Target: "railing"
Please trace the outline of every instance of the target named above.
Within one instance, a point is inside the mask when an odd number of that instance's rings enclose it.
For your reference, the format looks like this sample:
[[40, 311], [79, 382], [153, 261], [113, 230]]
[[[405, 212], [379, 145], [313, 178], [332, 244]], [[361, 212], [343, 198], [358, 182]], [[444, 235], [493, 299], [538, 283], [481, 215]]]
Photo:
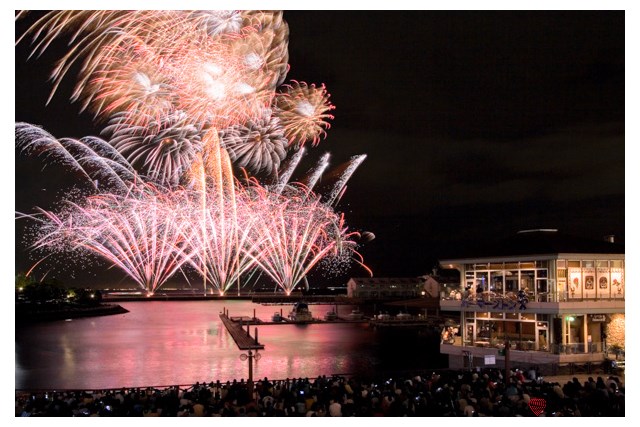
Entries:
[[[514, 339], [509, 339], [510, 350], [521, 351], [534, 351], [547, 352], [558, 355], [563, 354], [575, 354], [598, 353], [604, 353], [605, 348], [602, 342], [590, 343], [585, 347], [585, 343], [557, 344], [552, 344], [548, 346], [539, 345], [538, 349], [535, 348], [535, 341], [523, 339], [522, 340]], [[494, 348], [503, 351], [505, 347], [504, 340], [500, 339], [484, 340], [477, 340], [473, 342], [468, 340], [463, 341], [459, 339], [454, 341], [450, 340], [442, 340], [442, 344], [449, 344], [457, 346], [471, 347]]]
[[[569, 297], [566, 292], [557, 293], [555, 292], [540, 292], [536, 294], [530, 292], [526, 294], [529, 302], [571, 302], [594, 301], [625, 301], [624, 297], [620, 298], [598, 296], [578, 298], [574, 297]], [[490, 303], [499, 299], [504, 299], [504, 298], [516, 300], [516, 292], [506, 292], [505, 294], [493, 292], [484, 292], [475, 294], [475, 298], [478, 299], [482, 296], [482, 300], [486, 303]], [[455, 300], [460, 301], [467, 299], [470, 295], [468, 291], [458, 290], [444, 296], [442, 299], [451, 301]]]
[[591, 343], [587, 343], [581, 342], [582, 343], [558, 344], [551, 344], [550, 349], [551, 353], [556, 354], [573, 354], [596, 353], [604, 353], [604, 346], [602, 342]]

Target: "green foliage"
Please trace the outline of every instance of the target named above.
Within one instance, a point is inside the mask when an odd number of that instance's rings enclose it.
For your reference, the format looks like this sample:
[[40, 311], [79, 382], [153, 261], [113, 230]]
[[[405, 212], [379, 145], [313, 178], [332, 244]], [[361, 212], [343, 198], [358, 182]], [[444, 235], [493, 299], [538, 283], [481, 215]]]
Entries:
[[67, 293], [65, 288], [54, 284], [46, 283], [31, 283], [23, 288], [21, 293], [25, 301], [40, 303], [48, 303], [60, 301], [64, 301]]
[[613, 344], [609, 346], [608, 351], [616, 355], [617, 355], [621, 354], [624, 350], [623, 347], [617, 344]]

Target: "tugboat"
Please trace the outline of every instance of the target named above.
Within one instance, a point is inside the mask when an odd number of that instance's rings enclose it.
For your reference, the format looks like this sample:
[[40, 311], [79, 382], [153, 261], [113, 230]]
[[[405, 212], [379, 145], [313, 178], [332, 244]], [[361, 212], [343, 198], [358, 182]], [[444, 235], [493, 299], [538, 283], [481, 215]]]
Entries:
[[296, 302], [292, 310], [288, 316], [290, 320], [296, 322], [301, 323], [308, 322], [313, 320], [312, 314], [308, 307], [308, 304], [304, 302]]

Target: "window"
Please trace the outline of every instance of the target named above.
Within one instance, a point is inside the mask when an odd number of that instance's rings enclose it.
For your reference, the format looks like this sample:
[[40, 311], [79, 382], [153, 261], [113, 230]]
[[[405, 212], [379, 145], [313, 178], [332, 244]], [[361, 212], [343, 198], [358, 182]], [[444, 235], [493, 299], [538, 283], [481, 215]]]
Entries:
[[495, 271], [491, 273], [490, 291], [494, 292], [498, 294], [503, 294], [504, 287], [503, 284], [504, 282], [503, 271]]
[[489, 282], [488, 277], [488, 273], [486, 272], [480, 272], [476, 274], [476, 292], [485, 292], [489, 290], [488, 288]]
[[521, 271], [520, 289], [522, 289], [528, 292], [533, 292], [534, 286], [534, 282], [535, 272], [530, 270]]
[[507, 271], [505, 274], [505, 292], [508, 293], [510, 292], [515, 293], [518, 291], [518, 285], [519, 275], [518, 271]]

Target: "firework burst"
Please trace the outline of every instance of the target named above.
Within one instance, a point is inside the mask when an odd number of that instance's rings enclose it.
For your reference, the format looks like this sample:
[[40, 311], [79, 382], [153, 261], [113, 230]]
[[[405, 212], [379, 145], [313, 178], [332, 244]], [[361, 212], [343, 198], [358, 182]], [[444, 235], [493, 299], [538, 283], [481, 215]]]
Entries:
[[336, 107], [329, 102], [329, 96], [323, 83], [318, 89], [314, 84], [308, 85], [303, 82], [294, 81], [290, 84], [285, 85], [285, 91], [277, 94], [275, 101], [275, 114], [281, 121], [285, 135], [289, 142], [289, 147], [299, 148], [309, 141], [315, 146], [319, 143], [321, 137], [326, 137], [326, 129], [331, 128], [327, 120], [335, 118], [329, 112]]
[[285, 159], [287, 142], [278, 118], [273, 116], [271, 110], [265, 110], [260, 118], [249, 121], [243, 125], [236, 125], [220, 131], [221, 144], [227, 151], [233, 163], [238, 167], [245, 168], [255, 174], [263, 173], [269, 175], [277, 171], [280, 167], [281, 162]]
[[130, 164], [140, 169], [147, 178], [154, 182], [172, 186], [177, 185], [185, 172], [190, 168], [195, 156], [201, 149], [201, 131], [195, 125], [188, 123], [186, 115], [177, 112], [162, 118], [159, 122], [154, 118], [148, 118], [149, 124], [145, 127], [130, 125], [126, 118], [119, 115], [114, 116], [103, 132], [111, 135], [110, 144], [127, 158]]
[[312, 268], [325, 257], [336, 254], [338, 250], [347, 250], [351, 247], [348, 243], [349, 237], [344, 228], [340, 227], [340, 216], [320, 202], [319, 198], [311, 193], [305, 188], [288, 186], [281, 196], [260, 191], [254, 192], [261, 201], [260, 219], [255, 228], [256, 237], [252, 241], [259, 242], [258, 251], [250, 256], [261, 270], [289, 295]]
[[36, 43], [34, 53], [41, 54], [55, 40], [71, 33], [70, 50], [59, 62], [52, 75], [54, 83], [53, 94], [74, 63], [82, 61], [76, 86], [71, 97], [72, 102], [82, 99], [82, 108], [90, 108], [98, 118], [106, 118], [117, 112], [129, 112], [128, 120], [134, 125], [145, 126], [148, 116], [155, 116], [157, 120], [171, 109], [184, 110], [194, 122], [222, 128], [256, 117], [262, 109], [271, 103], [276, 82], [282, 78], [282, 62], [288, 59], [281, 46], [274, 46], [273, 43], [283, 44], [286, 52], [287, 26], [277, 19], [266, 20], [274, 25], [257, 25], [238, 28], [238, 24], [246, 19], [234, 13], [220, 15], [189, 11], [59, 11], [48, 13], [29, 29], [25, 35], [32, 34]]
[[68, 208], [59, 213], [41, 211], [42, 215], [38, 220], [41, 224], [41, 234], [31, 248], [57, 250], [62, 247], [72, 251], [94, 254], [108, 261], [114, 266], [122, 270], [142, 288], [152, 294], [185, 263], [191, 258], [185, 251], [185, 239], [190, 237], [185, 218], [180, 205], [174, 202], [181, 200], [178, 193], [168, 193], [160, 191], [149, 185], [133, 188], [127, 195], [104, 194], [87, 197], [81, 204], [69, 203]]
[[[58, 40], [66, 37], [70, 47], [52, 71], [52, 97], [63, 79], [73, 72], [79, 73], [69, 100], [94, 113], [97, 120], [108, 122], [104, 131], [110, 142], [94, 137], [57, 139], [36, 126], [16, 122], [16, 146], [28, 154], [40, 154], [82, 174], [93, 187], [93, 195], [69, 202], [57, 212], [39, 210], [37, 215], [25, 215], [38, 223], [38, 231], [32, 247], [58, 253], [94, 254], [125, 272], [142, 288], [153, 294], [175, 273], [195, 270], [203, 279], [203, 290], [225, 293], [246, 274], [261, 270], [288, 294], [319, 262], [336, 270], [353, 258], [362, 263], [356, 249], [355, 234], [348, 231], [342, 216], [333, 210], [351, 174], [364, 157], [352, 158], [353, 167], [343, 174], [324, 202], [314, 189], [328, 165], [329, 155], [324, 156], [302, 185], [288, 183], [305, 150], [304, 144], [317, 145], [330, 126], [332, 105], [325, 87], [294, 81], [275, 94], [288, 72], [288, 28], [281, 11], [56, 11], [43, 14], [17, 42], [31, 35], [34, 44], [32, 55], [40, 55]], [[269, 175], [275, 185], [271, 188], [260, 185], [255, 178], [246, 178], [242, 186], [234, 176], [231, 163], [256, 175]], [[295, 150], [284, 170], [280, 171], [289, 149]]]

